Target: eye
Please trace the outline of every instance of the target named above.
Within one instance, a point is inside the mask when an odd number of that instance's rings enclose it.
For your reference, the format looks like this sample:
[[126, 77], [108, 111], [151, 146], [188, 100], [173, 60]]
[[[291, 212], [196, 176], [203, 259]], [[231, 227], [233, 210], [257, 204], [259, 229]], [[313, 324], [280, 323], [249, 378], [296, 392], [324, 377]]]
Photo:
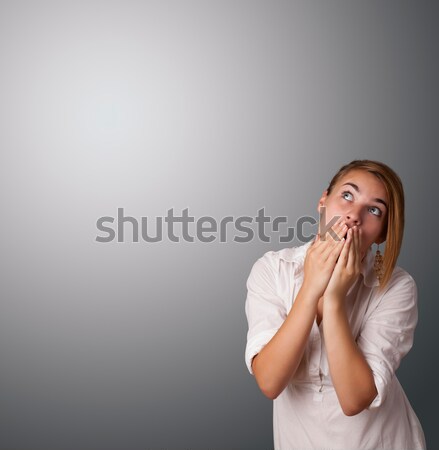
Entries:
[[347, 191], [343, 191], [345, 192], [342, 192], [342, 198], [343, 198], [348, 201], [351, 201], [353, 197], [351, 192]]
[[370, 207], [369, 210], [372, 214], [379, 216], [383, 215], [382, 214], [382, 211], [377, 207]]
[[[377, 217], [382, 216], [382, 212], [381, 209], [375, 206], [371, 206], [373, 207], [369, 207], [368, 210], [370, 212]], [[341, 197], [347, 201], [352, 201], [353, 199], [353, 194], [349, 191], [343, 191], [341, 195]]]

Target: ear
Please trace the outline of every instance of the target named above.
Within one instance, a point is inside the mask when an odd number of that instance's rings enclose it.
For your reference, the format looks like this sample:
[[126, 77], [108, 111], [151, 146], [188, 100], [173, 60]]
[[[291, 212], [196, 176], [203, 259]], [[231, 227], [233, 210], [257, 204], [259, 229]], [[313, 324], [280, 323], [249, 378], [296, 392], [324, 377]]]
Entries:
[[320, 199], [317, 206], [317, 211], [320, 212], [320, 207], [325, 205], [326, 201], [328, 195], [327, 190], [324, 190]]

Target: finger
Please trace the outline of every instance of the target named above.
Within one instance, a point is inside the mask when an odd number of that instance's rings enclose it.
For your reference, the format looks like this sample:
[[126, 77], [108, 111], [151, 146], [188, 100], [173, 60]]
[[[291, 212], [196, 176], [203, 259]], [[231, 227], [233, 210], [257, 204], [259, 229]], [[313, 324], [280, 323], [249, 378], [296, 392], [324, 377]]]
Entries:
[[[322, 245], [326, 244], [329, 242], [330, 243], [335, 240], [337, 240], [332, 237], [333, 232], [334, 234], [334, 229], [333, 227], [330, 228], [325, 231], [325, 230], [322, 231], [320, 224], [319, 229], [317, 234], [318, 238], [318, 242]], [[341, 222], [337, 221], [334, 225], [335, 226], [337, 231], [339, 226]]]
[[335, 265], [336, 261], [337, 263], [337, 258], [340, 260], [341, 255], [344, 250], [344, 245], [345, 247], [346, 243], [345, 239], [341, 239], [341, 240], [336, 242], [336, 243], [327, 257], [327, 262]]
[[334, 238], [334, 231], [337, 231], [340, 226], [344, 222], [341, 216], [340, 216], [331, 227], [326, 227], [323, 231], [322, 228], [321, 223], [319, 223], [319, 233], [322, 239], [320, 240], [324, 241], [328, 240], [328, 236], [331, 236], [333, 240]]
[[326, 244], [322, 251], [321, 258], [326, 261], [329, 258], [334, 254], [334, 251], [337, 255], [340, 253], [341, 249], [340, 245], [341, 243], [342, 245], [343, 241], [342, 239], [336, 240], [333, 239], [326, 241]]
[[344, 267], [346, 263], [348, 251], [349, 251], [349, 244], [350, 244], [347, 239], [348, 238], [342, 238], [340, 242], [340, 246], [341, 246], [337, 261], [337, 264]]
[[358, 266], [361, 260], [360, 253], [361, 249], [360, 242], [360, 228], [358, 228], [356, 234], [356, 254], [355, 263], [356, 267]]
[[362, 231], [360, 228], [358, 231], [358, 243], [357, 262], [357, 268], [358, 270], [361, 268], [362, 256], [361, 252], [362, 250]]
[[354, 270], [356, 266], [357, 255], [358, 249], [358, 226], [357, 228], [356, 226], [352, 228], [352, 246], [351, 251], [349, 256], [349, 260], [348, 264], [350, 269]]
[[352, 263], [354, 268], [356, 267], [358, 258], [358, 249], [359, 251], [358, 244], [358, 234], [359, 230], [358, 227], [355, 227], [354, 238], [354, 244], [353, 259]]
[[353, 230], [349, 229], [347, 233], [346, 240], [343, 251], [341, 256], [342, 258], [341, 264], [345, 267], [347, 266], [350, 259], [350, 256], [352, 252], [353, 240]]
[[343, 220], [340, 221], [342, 222], [337, 222], [331, 229], [331, 234], [328, 230], [325, 240], [326, 241], [333, 243], [339, 242], [344, 236], [346, 233], [348, 229], [347, 225], [345, 224]]
[[314, 240], [311, 245], [313, 245], [317, 243], [320, 239], [320, 235], [321, 234], [317, 233]]
[[351, 251], [352, 243], [352, 231], [349, 229], [347, 233], [346, 240], [340, 255], [339, 260], [339, 264], [343, 266], [344, 267], [346, 267], [348, 262], [349, 256], [349, 252]]
[[331, 236], [333, 240], [337, 240], [338, 241], [342, 239], [346, 233], [348, 228], [343, 219], [339, 218], [341, 219], [332, 227], [332, 229], [336, 236], [336, 239], [332, 234]]

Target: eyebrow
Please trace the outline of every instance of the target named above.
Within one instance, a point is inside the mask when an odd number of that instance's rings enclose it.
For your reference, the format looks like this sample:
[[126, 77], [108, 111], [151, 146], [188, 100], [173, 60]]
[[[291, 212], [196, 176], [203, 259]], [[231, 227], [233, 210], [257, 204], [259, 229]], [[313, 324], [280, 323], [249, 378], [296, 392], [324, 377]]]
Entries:
[[[379, 198], [375, 198], [374, 200], [375, 202], [383, 204], [386, 208], [387, 210], [388, 208], [387, 204], [383, 199]], [[343, 186], [348, 185], [352, 186], [359, 194], [360, 192], [360, 191], [357, 185], [353, 183], [349, 182], [348, 182], [343, 185]]]

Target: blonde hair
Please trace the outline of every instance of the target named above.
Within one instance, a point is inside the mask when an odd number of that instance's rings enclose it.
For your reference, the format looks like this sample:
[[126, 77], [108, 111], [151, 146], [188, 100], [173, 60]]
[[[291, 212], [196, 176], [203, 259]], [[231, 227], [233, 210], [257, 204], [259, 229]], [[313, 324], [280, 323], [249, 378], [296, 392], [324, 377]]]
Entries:
[[380, 290], [386, 286], [391, 277], [399, 255], [403, 238], [405, 219], [404, 202], [404, 192], [402, 183], [400, 178], [395, 171], [385, 164], [380, 161], [366, 160], [354, 160], [347, 164], [341, 167], [331, 180], [327, 189], [328, 195], [339, 180], [352, 170], [363, 170], [373, 174], [382, 182], [385, 187], [388, 198], [388, 203], [387, 220], [384, 225], [382, 235], [380, 236], [381, 240], [386, 242], [385, 252], [383, 258], [383, 274], [380, 283]]

